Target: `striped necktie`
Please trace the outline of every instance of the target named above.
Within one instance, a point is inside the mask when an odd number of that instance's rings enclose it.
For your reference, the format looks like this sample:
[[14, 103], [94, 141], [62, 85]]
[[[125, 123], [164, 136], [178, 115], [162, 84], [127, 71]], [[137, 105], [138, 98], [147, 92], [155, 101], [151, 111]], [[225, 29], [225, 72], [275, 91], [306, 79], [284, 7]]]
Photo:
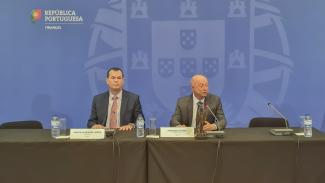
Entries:
[[109, 121], [110, 119], [109, 128], [117, 128], [117, 101], [118, 97], [117, 96], [113, 96], [112, 98], [113, 102], [111, 109], [110, 116]]
[[197, 106], [196, 121], [196, 128], [200, 128], [202, 121], [201, 122], [203, 113], [202, 108], [203, 110], [203, 104], [200, 100], [198, 103], [197, 101]]

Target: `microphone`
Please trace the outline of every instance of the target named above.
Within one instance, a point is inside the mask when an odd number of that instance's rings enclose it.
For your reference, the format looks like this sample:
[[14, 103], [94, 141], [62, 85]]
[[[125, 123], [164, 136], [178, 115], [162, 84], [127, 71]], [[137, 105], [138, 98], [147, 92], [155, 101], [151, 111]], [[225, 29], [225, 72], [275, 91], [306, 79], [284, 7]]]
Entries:
[[292, 129], [289, 129], [288, 121], [288, 117], [287, 119], [274, 105], [273, 106], [271, 102], [268, 102], [267, 104], [270, 109], [277, 114], [282, 118], [285, 120], [285, 124], [286, 128], [284, 129], [271, 129], [270, 132], [272, 134], [278, 136], [292, 135], [293, 131]]
[[113, 136], [114, 139], [116, 133], [116, 129], [110, 128], [105, 128], [105, 131], [106, 137]]
[[207, 107], [210, 113], [210, 115], [211, 113], [214, 118], [216, 123], [217, 123], [218, 125], [219, 121], [218, 119], [212, 111], [210, 107], [208, 107], [210, 106], [206, 104], [205, 107], [206, 109]]
[[288, 119], [278, 110], [277, 109], [274, 105], [273, 106], [271, 102], [268, 102], [267, 104], [271, 109], [273, 111], [279, 115], [279, 116], [285, 120], [285, 123], [287, 129], [288, 127]]
[[[218, 129], [215, 131], [208, 131], [206, 132], [210, 137], [215, 138], [215, 137], [218, 138], [223, 138], [224, 136], [224, 131], [222, 130], [218, 130]], [[217, 126], [218, 123], [219, 125], [219, 121], [218, 119], [211, 109], [208, 104], [207, 105], [206, 103], [204, 108], [207, 108], [210, 113], [214, 118]]]

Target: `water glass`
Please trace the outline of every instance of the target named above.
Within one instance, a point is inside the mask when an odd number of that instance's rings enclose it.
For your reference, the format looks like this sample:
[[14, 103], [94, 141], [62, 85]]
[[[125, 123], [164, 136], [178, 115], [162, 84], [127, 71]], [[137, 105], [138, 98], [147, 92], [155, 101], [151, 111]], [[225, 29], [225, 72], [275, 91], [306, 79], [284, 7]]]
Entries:
[[155, 137], [156, 133], [156, 125], [157, 121], [156, 118], [150, 118], [149, 121], [149, 135], [154, 135]]
[[68, 135], [67, 132], [67, 119], [65, 118], [60, 118], [60, 136], [64, 136]]

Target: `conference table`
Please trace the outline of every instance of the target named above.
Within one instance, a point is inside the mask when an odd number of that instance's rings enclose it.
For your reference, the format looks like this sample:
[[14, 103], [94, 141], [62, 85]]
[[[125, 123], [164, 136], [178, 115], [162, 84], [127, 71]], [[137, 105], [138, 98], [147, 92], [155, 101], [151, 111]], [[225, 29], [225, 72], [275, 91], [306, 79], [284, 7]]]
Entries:
[[130, 183], [147, 183], [147, 165], [146, 142], [145, 138], [137, 139], [133, 133], [118, 134], [118, 139], [108, 138], [101, 140], [66, 140], [62, 139], [58, 140], [52, 138], [50, 134], [50, 130], [6, 130], [0, 129], [0, 183], [107, 183], [111, 182]]
[[0, 130], [0, 183], [8, 183], [31, 182], [35, 183], [54, 182], [52, 183], [79, 182], [106, 183], [110, 182], [131, 183], [211, 183], [235, 183], [239, 182], [260, 183], [325, 183], [325, 135], [317, 130], [313, 130], [313, 137], [309, 138], [297, 136], [273, 136], [268, 132], [268, 128], [231, 128], [225, 130], [224, 138], [214, 138], [203, 140], [198, 140], [194, 138], [161, 138], [157, 139], [145, 138], [136, 138], [135, 131], [117, 133], [114, 138], [110, 137], [100, 140], [56, 140], [50, 137], [50, 130]]
[[308, 138], [297, 136], [274, 136], [268, 133], [269, 128], [244, 128], [242, 129], [226, 129], [224, 138], [203, 140], [166, 138], [154, 139], [147, 140], [148, 152], [148, 182], [153, 183], [169, 183], [173, 182], [196, 183], [280, 183], [325, 183], [325, 135], [316, 130], [313, 131], [313, 138]]

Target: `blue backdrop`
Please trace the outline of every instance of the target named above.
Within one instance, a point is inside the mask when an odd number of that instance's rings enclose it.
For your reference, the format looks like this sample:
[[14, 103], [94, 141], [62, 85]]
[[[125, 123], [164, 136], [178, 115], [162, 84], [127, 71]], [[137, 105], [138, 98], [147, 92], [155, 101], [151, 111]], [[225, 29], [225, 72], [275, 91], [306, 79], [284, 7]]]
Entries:
[[97, 0], [90, 1], [68, 0], [63, 1], [53, 0], [0, 0], [0, 122], [27, 119], [37, 119], [42, 121], [44, 126], [48, 128], [51, 115], [55, 114], [67, 117], [69, 127], [85, 127], [90, 112], [92, 97], [97, 94], [106, 90], [105, 75], [107, 68], [114, 66], [122, 67], [126, 74], [125, 88], [140, 95], [144, 112], [147, 118], [153, 116], [157, 118], [159, 126], [167, 126], [178, 97], [190, 94], [189, 80], [194, 73], [202, 73], [209, 77], [210, 92], [221, 96], [226, 116], [229, 122], [228, 127], [247, 127], [249, 119], [258, 116], [278, 116], [267, 107], [267, 102], [272, 102], [287, 117], [292, 126], [299, 126], [299, 115], [310, 113], [313, 118], [314, 127], [325, 130], [325, 86], [324, 82], [325, 54], [325, 1], [321, 0], [305, 1], [285, 0]]

